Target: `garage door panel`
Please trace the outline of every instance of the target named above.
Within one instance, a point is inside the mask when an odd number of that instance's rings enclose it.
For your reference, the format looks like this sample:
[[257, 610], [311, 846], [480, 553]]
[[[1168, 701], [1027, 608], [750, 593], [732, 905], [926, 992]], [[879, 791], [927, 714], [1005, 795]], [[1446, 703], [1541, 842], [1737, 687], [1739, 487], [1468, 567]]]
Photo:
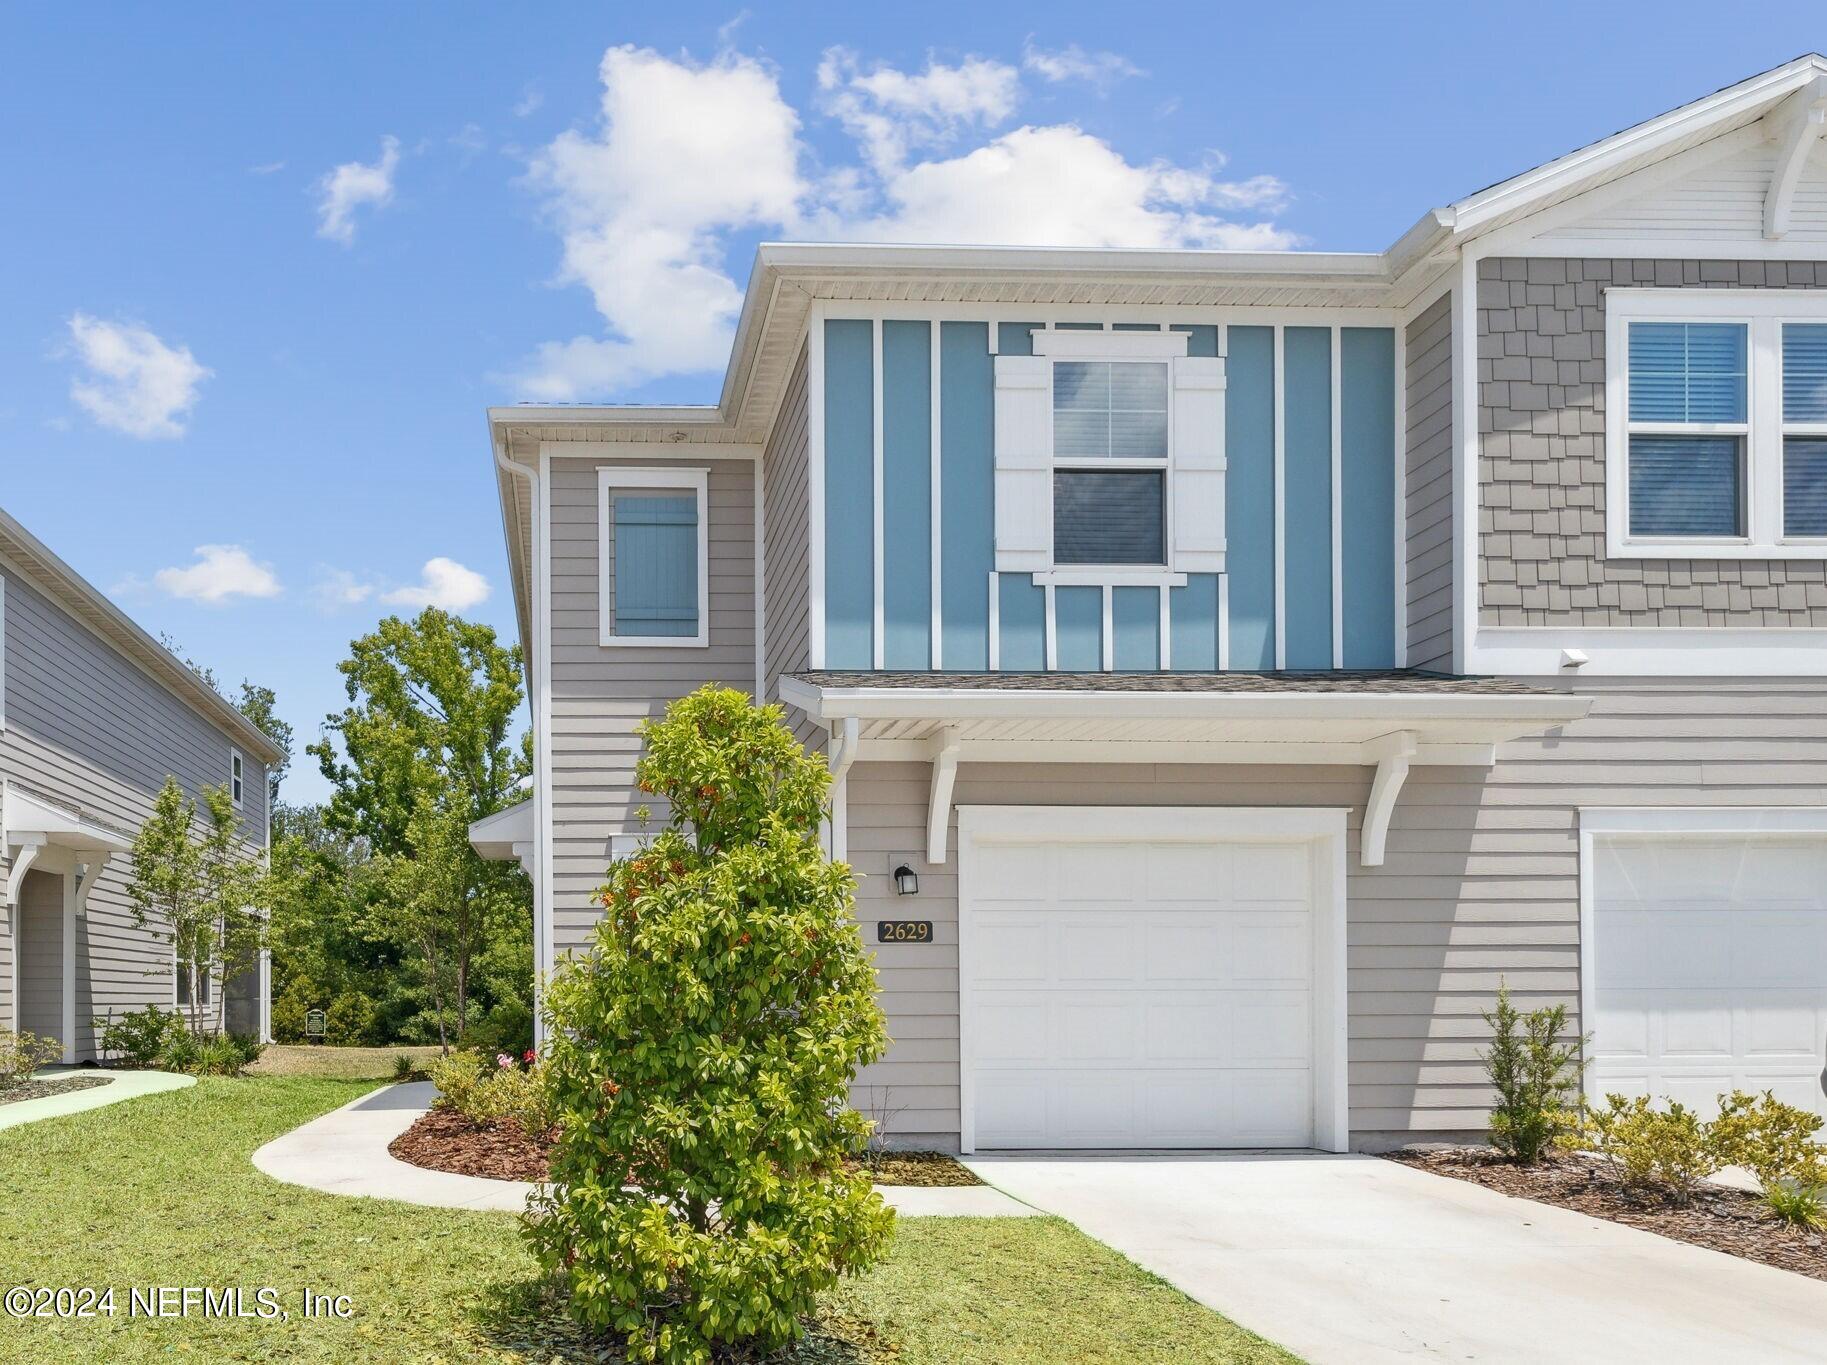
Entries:
[[1057, 967], [1052, 978], [1056, 984], [1086, 986], [1101, 984], [1128, 985], [1136, 979], [1144, 952], [1135, 930], [1119, 915], [1095, 917], [1073, 914], [1060, 917], [1051, 929]]
[[1827, 956], [1827, 914], [1803, 909], [1776, 913], [1748, 914], [1739, 919], [1738, 931], [1731, 936], [1732, 973], [1735, 981], [1769, 987], [1813, 987], [1820, 979], [1822, 957]]
[[1021, 983], [1043, 983], [1048, 979], [1049, 931], [1043, 913], [1033, 912], [1013, 916], [1004, 911], [993, 915], [986, 915], [978, 928], [975, 949], [975, 978], [981, 986], [993, 989], [1004, 984]]
[[1227, 928], [1217, 916], [1190, 911], [1172, 918], [1148, 917], [1141, 926], [1145, 957], [1145, 975], [1148, 982], [1166, 985], [1188, 982], [1210, 982], [1229, 956]]
[[1051, 869], [1056, 901], [1069, 906], [1094, 901], [1106, 906], [1126, 905], [1133, 901], [1136, 888], [1144, 883], [1143, 846], [1089, 843], [1077, 845], [1058, 845]]
[[1053, 886], [1053, 868], [1048, 849], [1040, 845], [1002, 845], [994, 849], [995, 856], [982, 858], [973, 872], [973, 893], [983, 901], [1048, 903]]
[[1311, 1054], [1311, 1003], [1308, 994], [1289, 992], [1264, 995], [1253, 994], [1236, 996], [1231, 1003], [1231, 1046], [1229, 1060], [1242, 1064], [1302, 1064]]
[[974, 1051], [980, 1061], [992, 1064], [1046, 1061], [1053, 1048], [1048, 1003], [1045, 998], [1028, 995], [1014, 997], [979, 994], [975, 1006], [975, 1032], [979, 1037]]
[[1284, 903], [1305, 909], [1311, 898], [1311, 862], [1309, 849], [1299, 844], [1235, 844], [1228, 847], [1232, 879], [1229, 898], [1236, 903]]
[[1827, 994], [1771, 991], [1767, 1002], [1757, 1009], [1744, 1011], [1744, 1054], [1749, 1058], [1767, 1060], [1780, 1059], [1790, 1062], [1810, 1060], [1821, 1046], [1827, 1027]]
[[1274, 917], [1254, 915], [1240, 917], [1234, 922], [1230, 976], [1233, 983], [1242, 986], [1260, 987], [1277, 985], [1298, 987], [1307, 983], [1311, 970], [1311, 921], [1305, 914], [1283, 914]]
[[1053, 1058], [1065, 1065], [1098, 1061], [1129, 1062], [1139, 1059], [1142, 1028], [1132, 1001], [1124, 995], [1107, 1000], [1054, 1001], [1049, 1009], [1055, 1023], [1056, 1046], [1051, 1050]]
[[1242, 1144], [1272, 1146], [1304, 1143], [1307, 1139], [1311, 1081], [1309, 1071], [1303, 1070], [1245, 1072], [1237, 1075], [1233, 1086], [1234, 1140]]
[[1205, 844], [1159, 844], [1150, 846], [1146, 864], [1145, 897], [1151, 902], [1191, 902], [1197, 904], [1210, 904], [1214, 887], [1225, 884], [1231, 876], [1230, 850], [1220, 846]]

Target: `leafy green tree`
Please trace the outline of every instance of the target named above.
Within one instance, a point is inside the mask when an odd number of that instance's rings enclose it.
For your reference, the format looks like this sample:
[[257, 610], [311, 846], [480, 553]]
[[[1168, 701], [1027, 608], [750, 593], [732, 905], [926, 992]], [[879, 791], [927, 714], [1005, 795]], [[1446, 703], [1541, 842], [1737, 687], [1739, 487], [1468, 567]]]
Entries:
[[561, 1130], [552, 1161], [553, 1186], [528, 1221], [529, 1237], [543, 1264], [568, 1286], [572, 1313], [593, 1328], [620, 1333], [633, 1361], [699, 1362], [730, 1346], [768, 1352], [785, 1344], [840, 1274], [865, 1270], [884, 1252], [893, 1218], [864, 1177], [843, 1164], [866, 1144], [870, 1124], [847, 1104], [855, 1070], [883, 1055], [887, 1042], [873, 971], [852, 915], [853, 874], [824, 856], [818, 834], [830, 777], [823, 763], [800, 749], [777, 706], [757, 708], [741, 692], [707, 687], [672, 705], [663, 719], [642, 727], [647, 749], [637, 768], [641, 785], [670, 803], [669, 823], [645, 851], [611, 865], [592, 951], [562, 967], [548, 991], [547, 1068]]
[[276, 694], [273, 689], [244, 681], [240, 685], [241, 699], [235, 703], [238, 710], [270, 739], [283, 752], [283, 757], [268, 768], [269, 804], [278, 802], [280, 785], [290, 766], [294, 728], [278, 716], [276, 710]]
[[328, 828], [361, 840], [376, 859], [377, 893], [369, 904], [369, 933], [387, 936], [422, 963], [441, 1042], [469, 1022], [472, 965], [504, 922], [530, 915], [530, 889], [517, 866], [485, 861], [468, 845], [467, 825], [512, 803], [531, 768], [530, 739], [514, 745], [508, 737], [523, 696], [520, 649], [500, 646], [492, 629], [429, 607], [411, 622], [391, 616], [351, 645], [351, 656], [340, 665], [350, 706], [326, 719], [324, 738], [307, 748], [335, 789], [322, 817]]
[[226, 785], [202, 788], [203, 820], [198, 820], [197, 803], [186, 797], [174, 778], [167, 777], [133, 843], [129, 893], [136, 924], [170, 940], [188, 991], [187, 1018], [193, 1037], [203, 1033], [202, 983], [213, 976], [225, 978], [251, 966], [264, 936], [260, 912], [267, 893], [264, 872], [241, 838], [238, 819]]

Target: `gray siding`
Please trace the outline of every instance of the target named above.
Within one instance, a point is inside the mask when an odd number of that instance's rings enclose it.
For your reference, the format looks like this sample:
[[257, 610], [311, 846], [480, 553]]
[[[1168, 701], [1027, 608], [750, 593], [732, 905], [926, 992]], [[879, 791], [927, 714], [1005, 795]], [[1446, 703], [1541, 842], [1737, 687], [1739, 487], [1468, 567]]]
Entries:
[[[169, 773], [194, 797], [202, 786], [228, 782], [231, 749], [239, 746], [230, 735], [93, 634], [9, 565], [0, 564], [4, 587], [4, 729], [0, 731], [0, 779], [130, 836], [150, 810], [152, 799]], [[93, 1055], [91, 1016], [172, 1003], [173, 979], [168, 935], [135, 926], [126, 890], [130, 873], [128, 859], [112, 859], [79, 921], [77, 1056]], [[264, 764], [244, 751], [243, 834], [255, 845], [265, 841], [267, 788]], [[0, 972], [0, 1016], [12, 1018], [11, 970]]]
[[1453, 655], [1453, 411], [1452, 407], [1453, 295], [1449, 292], [1406, 326], [1405, 459], [1407, 663], [1413, 667], [1451, 671]]
[[[764, 455], [765, 659], [764, 701], [779, 700], [778, 683], [782, 675], [802, 671], [810, 666], [810, 515], [807, 353], [802, 347]], [[804, 744], [813, 745], [822, 733], [799, 709], [788, 707], [788, 720]]]
[[21, 891], [19, 910], [20, 926], [20, 1028], [39, 1037], [63, 1042], [62, 983], [62, 956], [64, 877], [34, 871], [28, 874]]
[[[1582, 684], [1596, 699], [1592, 715], [1558, 734], [1505, 745], [1494, 769], [1416, 767], [1397, 804], [1383, 868], [1362, 868], [1357, 859], [1357, 833], [1372, 771], [1356, 767], [1219, 767], [1184, 765], [962, 765], [954, 794], [957, 804], [1312, 805], [1350, 808], [1348, 899], [1350, 1120], [1356, 1142], [1379, 1146], [1379, 1135], [1442, 1135], [1482, 1127], [1489, 1099], [1477, 1057], [1487, 1033], [1481, 1016], [1504, 978], [1523, 1008], [1556, 1002], [1578, 1010], [1578, 810], [1587, 806], [1827, 805], [1827, 681], [1681, 680]], [[934, 920], [937, 945], [875, 948], [894, 1050], [860, 1079], [854, 1098], [865, 1109], [886, 1093], [902, 1140], [956, 1143], [958, 1128], [955, 832], [952, 862], [936, 869], [913, 857], [922, 885], [917, 901], [898, 900], [893, 914]], [[849, 771], [848, 853], [861, 876], [857, 916], [866, 923], [884, 912], [892, 859], [922, 848], [929, 769], [921, 764], [858, 763]]]
[[755, 680], [754, 585], [754, 468], [752, 460], [678, 460], [679, 469], [708, 469], [709, 647], [603, 647], [599, 635], [597, 470], [602, 467], [652, 467], [654, 460], [599, 461], [566, 457], [553, 462], [551, 476], [552, 733], [546, 738], [553, 793], [553, 944], [560, 954], [584, 943], [600, 912], [591, 893], [604, 881], [613, 834], [640, 831], [637, 808], [655, 803], [635, 790], [633, 772], [641, 746], [634, 729], [642, 719], [661, 716], [668, 702], [711, 682], [752, 692]]
[[1479, 330], [1481, 622], [1502, 626], [1827, 626], [1827, 563], [1820, 560], [1608, 560], [1605, 554], [1605, 293], [1606, 287], [1827, 288], [1827, 262], [1493, 259], [1479, 262]]

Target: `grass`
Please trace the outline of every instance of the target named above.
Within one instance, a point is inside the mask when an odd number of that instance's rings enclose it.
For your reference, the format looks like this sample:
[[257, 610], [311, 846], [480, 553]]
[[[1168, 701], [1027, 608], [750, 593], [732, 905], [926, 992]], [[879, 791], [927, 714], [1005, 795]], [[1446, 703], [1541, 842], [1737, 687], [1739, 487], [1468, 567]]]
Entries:
[[273, 1045], [266, 1048], [259, 1059], [246, 1070], [252, 1076], [301, 1076], [356, 1080], [393, 1080], [395, 1073], [396, 1057], [407, 1055], [416, 1067], [422, 1068], [441, 1052], [437, 1046], [399, 1045], [382, 1048], [297, 1045]]
[[[0, 1247], [6, 1248], [0, 1290], [15, 1285], [115, 1287], [117, 1316], [76, 1321], [0, 1319], [0, 1360], [33, 1362], [136, 1361], [156, 1357], [226, 1360], [417, 1361], [598, 1359], [536, 1296], [534, 1270], [511, 1215], [443, 1210], [322, 1194], [270, 1181], [248, 1163], [254, 1147], [370, 1089], [369, 1083], [291, 1076], [232, 1080], [204, 1077], [195, 1087], [0, 1132]], [[1058, 1220], [903, 1219], [891, 1259], [868, 1278], [843, 1285], [828, 1300], [828, 1332], [796, 1355], [803, 1364], [892, 1360], [898, 1365], [1022, 1365], [1026, 1362], [1288, 1362], [1293, 1358], [1243, 1332]], [[130, 1286], [240, 1286], [275, 1289], [291, 1320], [129, 1317]], [[302, 1317], [304, 1289], [350, 1296], [352, 1319]]]

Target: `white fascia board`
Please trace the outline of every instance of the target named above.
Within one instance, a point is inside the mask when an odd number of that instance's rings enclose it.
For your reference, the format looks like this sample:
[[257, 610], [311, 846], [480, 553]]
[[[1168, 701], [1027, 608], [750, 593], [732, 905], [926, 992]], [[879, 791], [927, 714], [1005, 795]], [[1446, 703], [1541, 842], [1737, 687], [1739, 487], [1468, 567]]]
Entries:
[[[1467, 660], [1469, 670], [1509, 677], [1816, 677], [1827, 673], [1827, 629], [1780, 627], [1631, 627], [1566, 629], [1551, 627], [1481, 627], [1477, 629]], [[1563, 666], [1566, 650], [1580, 650], [1588, 659], [1576, 669]]]
[[1007, 276], [1011, 274], [1105, 278], [1133, 283], [1140, 277], [1183, 282], [1190, 277], [1334, 279], [1371, 284], [1388, 283], [1387, 256], [1381, 252], [1256, 252], [1188, 249], [898, 245], [894, 244], [767, 242], [758, 246], [758, 259], [789, 277], [913, 272], [944, 276]]
[[867, 719], [941, 718], [1206, 719], [1296, 719], [1479, 720], [1559, 723], [1585, 716], [1592, 699], [1568, 695], [1505, 695], [1277, 692], [1228, 693], [1083, 691], [1079, 690], [861, 687], [818, 687], [789, 676], [781, 682], [782, 698], [822, 721], [851, 716]]
[[[1378, 741], [1280, 740], [1073, 740], [960, 738], [957, 742], [958, 760], [971, 763], [1171, 763], [1178, 764], [1355, 766], [1382, 761]], [[1490, 768], [1495, 761], [1494, 743], [1417, 743], [1411, 758], [1415, 765]], [[860, 741], [857, 762], [930, 762], [931, 739], [864, 739]]]
[[1582, 835], [1620, 836], [1648, 838], [1716, 834], [1810, 835], [1827, 833], [1827, 807], [1582, 807], [1579, 812], [1579, 828]]
[[1810, 54], [1577, 150], [1455, 202], [1443, 210], [1460, 236], [1535, 199], [1545, 198], [1583, 180], [1602, 174], [1610, 167], [1689, 137], [1710, 123], [1722, 123], [1744, 115], [1797, 89], [1827, 68], [1820, 58]]
[[577, 458], [600, 461], [639, 461], [689, 459], [754, 461], [761, 457], [763, 447], [753, 443], [685, 441], [674, 442], [654, 441], [541, 441], [539, 447], [540, 453], [550, 458]]

